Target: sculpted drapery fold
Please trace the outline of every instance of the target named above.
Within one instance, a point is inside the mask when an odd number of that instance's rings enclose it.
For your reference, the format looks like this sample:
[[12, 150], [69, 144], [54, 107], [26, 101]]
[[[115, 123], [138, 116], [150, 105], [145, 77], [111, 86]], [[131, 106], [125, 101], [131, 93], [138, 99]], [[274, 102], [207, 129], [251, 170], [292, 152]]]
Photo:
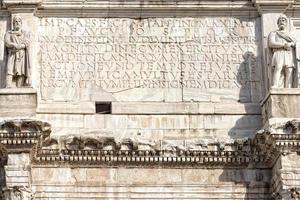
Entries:
[[278, 18], [277, 23], [279, 29], [270, 33], [268, 39], [268, 46], [270, 49], [270, 56], [269, 65], [271, 66], [272, 76], [272, 88], [278, 88], [282, 87], [287, 88], [296, 88], [298, 84], [298, 62], [296, 58], [299, 58], [296, 55], [297, 51], [296, 46], [297, 40], [291, 36], [287, 29], [288, 19], [285, 15], [282, 15]]
[[28, 34], [22, 29], [22, 19], [16, 15], [13, 19], [13, 30], [9, 31], [5, 35], [4, 40], [6, 48], [8, 53], [7, 58], [7, 62], [6, 87], [10, 88], [11, 87], [18, 87], [29, 86], [31, 83], [31, 76], [30, 72], [31, 68], [29, 52], [30, 52], [29, 42], [30, 43]]

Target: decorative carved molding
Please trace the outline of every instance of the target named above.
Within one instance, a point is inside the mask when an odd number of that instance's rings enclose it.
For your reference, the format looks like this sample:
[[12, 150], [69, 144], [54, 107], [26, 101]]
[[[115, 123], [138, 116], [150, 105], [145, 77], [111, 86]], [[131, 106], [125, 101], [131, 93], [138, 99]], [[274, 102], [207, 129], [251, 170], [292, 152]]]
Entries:
[[215, 166], [226, 165], [234, 167], [247, 166], [250, 160], [250, 143], [247, 139], [229, 143], [218, 142], [205, 144], [201, 141], [193, 140], [185, 140], [175, 141], [177, 140], [139, 141], [126, 138], [118, 141], [114, 138], [108, 137], [86, 137], [70, 136], [57, 139], [47, 137], [44, 141], [40, 141], [34, 149], [33, 160], [33, 164], [77, 164], [85, 164], [101, 166], [132, 165], [155, 165], [176, 166], [180, 165], [185, 166]]
[[50, 135], [51, 129], [51, 127], [49, 123], [44, 122], [40, 121], [32, 120], [20, 119], [22, 120], [7, 120], [0, 122], [0, 143], [10, 150], [30, 150], [34, 144], [36, 144], [38, 140], [42, 140]]
[[[258, 132], [253, 140], [254, 155], [263, 156], [263, 164], [268, 167], [272, 167], [276, 161], [279, 156], [290, 153], [300, 153], [300, 134], [298, 134], [298, 130], [300, 125], [300, 121], [292, 120], [294, 121], [289, 121], [285, 123], [278, 124], [267, 129], [262, 130]], [[256, 163], [262, 163], [260, 160]]]
[[155, 141], [129, 138], [124, 138], [118, 139], [108, 135], [101, 135], [101, 133], [90, 136], [81, 136], [71, 135], [55, 138], [50, 136], [51, 129], [50, 124], [41, 121], [29, 120], [8, 120], [0, 123], [0, 143], [3, 147], [3, 162], [5, 162], [4, 155], [8, 151], [25, 151], [29, 152], [33, 146], [32, 155], [32, 162], [39, 165], [58, 164], [92, 165], [99, 166], [115, 166], [124, 165], [145, 166], [152, 165], [206, 167], [248, 167], [246, 166], [269, 168], [273, 166], [279, 156], [283, 154], [294, 153], [300, 153], [300, 134], [298, 134], [300, 125], [300, 121], [290, 121], [276, 125], [258, 132], [254, 139], [240, 139], [224, 142], [213, 142], [209, 143], [200, 139], [178, 140], [159, 140]]
[[13, 152], [30, 152], [34, 144], [35, 144], [41, 139], [45, 138], [49, 136], [51, 131], [50, 124], [41, 121], [21, 119], [22, 120], [5, 120], [0, 122], [0, 166], [6, 165], [8, 153]]
[[[219, 13], [222, 15], [230, 15], [234, 14], [242, 16], [257, 16], [257, 11], [251, 2], [246, 0], [238, 1], [231, 1], [227, 0], [221, 1], [206, 1], [200, 4], [195, 0], [178, 2], [176, 1], [151, 1], [147, 0], [143, 1], [134, 1], [130, 2], [117, 0], [113, 2], [91, 0], [88, 2], [73, 2], [54, 0], [43, 1], [38, 8], [36, 14], [39, 16], [74, 16], [78, 17], [82, 16], [95, 17], [145, 17], [158, 16], [165, 17], [177, 15], [184, 16], [206, 16], [214, 11], [215, 15]], [[71, 10], [74, 11], [70, 13], [66, 12]], [[122, 3], [122, 7], [118, 6]], [[81, 13], [78, 12], [80, 9]]]
[[[41, 121], [28, 119], [21, 119], [19, 120], [5, 120], [0, 122], [0, 162], [1, 166], [7, 165], [8, 154], [16, 152], [25, 152], [29, 153], [34, 145], [39, 141], [45, 140], [45, 138], [49, 137], [51, 130], [50, 124]], [[7, 187], [2, 190], [2, 199], [7, 200], [32, 200], [33, 198], [31, 190], [29, 186], [18, 185], [22, 183], [15, 181], [19, 178], [17, 176], [13, 178], [15, 182], [6, 182]], [[6, 173], [8, 173], [7, 168], [9, 166], [5, 166]], [[24, 182], [24, 175], [22, 178]], [[26, 163], [21, 163], [22, 165]]]
[[206, 143], [200, 139], [186, 140], [169, 140], [147, 141], [129, 138], [117, 139], [113, 137], [105, 136], [75, 136], [71, 135], [58, 138], [47, 137], [39, 141], [34, 150], [32, 156], [33, 163], [38, 165], [51, 164], [93, 165], [98, 166], [117, 166], [122, 165], [145, 166], [154, 165], [194, 167], [201, 167], [205, 166], [216, 167], [244, 167], [248, 166], [257, 167], [268, 168], [272, 167], [280, 155], [300, 151], [300, 134], [297, 134], [300, 123], [299, 121], [288, 121], [287, 123], [283, 123], [258, 132], [254, 139], [239, 139], [229, 142], [220, 142]]

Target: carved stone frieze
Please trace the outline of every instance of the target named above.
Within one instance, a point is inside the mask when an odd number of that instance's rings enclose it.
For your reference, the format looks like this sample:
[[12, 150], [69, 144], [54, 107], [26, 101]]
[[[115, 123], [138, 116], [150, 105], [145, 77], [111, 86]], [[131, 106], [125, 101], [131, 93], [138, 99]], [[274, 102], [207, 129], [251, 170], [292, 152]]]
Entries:
[[[33, 167], [56, 166], [93, 167], [133, 167], [146, 168], [150, 167], [177, 168], [245, 168], [268, 169], [273, 168], [283, 158], [287, 157], [283, 155], [293, 155], [297, 157], [300, 151], [300, 146], [299, 121], [295, 120], [277, 124], [263, 130], [259, 131], [253, 139], [247, 138], [219, 141], [205, 140], [200, 138], [171, 140], [148, 140], [144, 138], [135, 137], [129, 138], [121, 138], [109, 133], [94, 132], [88, 134], [83, 133], [79, 135], [50, 135], [51, 129], [49, 124], [44, 122], [31, 120], [11, 120], [0, 123], [0, 142], [3, 147], [3, 154], [7, 148], [8, 153], [12, 153], [18, 150], [24, 151], [24, 144], [32, 148], [27, 150], [30, 154], [30, 159], [28, 156], [28, 162]], [[19, 186], [12, 182], [3, 192], [4, 198], [9, 200], [18, 199], [32, 199], [32, 193], [28, 183], [27, 185]], [[275, 199], [288, 199], [295, 200], [299, 199], [299, 189], [295, 188], [291, 189], [286, 189], [280, 182], [273, 189]], [[279, 179], [285, 175], [279, 170], [278, 173]], [[28, 143], [21, 142], [29, 140]]]
[[52, 163], [69, 164], [109, 165], [152, 165], [163, 164], [167, 165], [201, 166], [205, 165], [218, 166], [222, 165], [239, 166], [247, 166], [250, 160], [250, 142], [246, 139], [229, 143], [219, 142], [205, 144], [201, 141], [193, 140], [182, 140], [178, 141], [174, 140], [140, 141], [127, 138], [120, 140], [109, 137], [87, 137], [69, 136], [56, 139], [50, 138], [40, 141], [34, 150], [33, 157], [33, 163], [38, 164]]
[[87, 135], [71, 135], [61, 136], [57, 138], [50, 136], [51, 129], [49, 123], [33, 120], [8, 120], [0, 123], [0, 143], [9, 150], [19, 151], [30, 150], [33, 145], [37, 144], [34, 148], [32, 154], [32, 161], [36, 164], [52, 164], [50, 163], [71, 164], [112, 165], [156, 165], [158, 164], [192, 166], [218, 166], [239, 167], [243, 166], [272, 167], [278, 157], [283, 154], [294, 153], [300, 152], [300, 135], [298, 131], [300, 125], [299, 121], [290, 121], [272, 126], [270, 128], [259, 131], [254, 139], [250, 139], [246, 138], [229, 141], [220, 141], [208, 142], [198, 138], [194, 139], [180, 140], [149, 140], [133, 138], [117, 138], [113, 136], [100, 134]]
[[200, 139], [178, 140], [159, 140], [155, 141], [151, 140], [150, 141], [130, 138], [118, 138], [96, 134], [92, 136], [79, 136], [73, 135], [63, 136], [56, 138], [48, 136], [38, 142], [34, 150], [32, 159], [35, 164], [73, 164], [77, 165], [86, 164], [99, 166], [104, 165], [114, 166], [117, 165], [159, 165], [164, 164], [167, 166], [179, 165], [188, 166], [226, 166], [230, 167], [253, 166], [265, 168], [272, 167], [280, 155], [285, 154], [299, 152], [300, 142], [300, 134], [298, 134], [299, 121], [288, 121], [288, 122], [276, 125], [258, 132], [254, 139], [248, 139], [248, 138], [225, 142], [212, 142], [208, 143]]

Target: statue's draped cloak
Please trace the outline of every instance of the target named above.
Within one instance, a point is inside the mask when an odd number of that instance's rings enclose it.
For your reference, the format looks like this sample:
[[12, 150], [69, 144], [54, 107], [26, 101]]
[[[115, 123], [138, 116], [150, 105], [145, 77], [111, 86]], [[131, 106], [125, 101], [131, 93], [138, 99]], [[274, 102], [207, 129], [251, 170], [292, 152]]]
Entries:
[[[24, 76], [26, 77], [25, 84], [30, 85], [30, 72], [31, 66], [29, 56], [29, 42], [25, 32], [21, 31], [23, 32], [8, 31], [6, 34], [5, 39], [5, 44], [7, 48], [8, 55], [7, 60], [7, 73], [8, 75], [19, 76]], [[16, 45], [20, 45], [23, 44], [26, 46], [25, 49], [21, 49], [19, 50], [15, 49]]]
[[[278, 65], [282, 66], [291, 67], [295, 68], [295, 54], [293, 50], [294, 49], [286, 50], [283, 48], [273, 48], [272, 66]], [[276, 42], [284, 43], [291, 42], [295, 43], [296, 41], [292, 38], [286, 34], [282, 32], [276, 30], [275, 37]]]
[[[292, 87], [298, 87], [298, 73], [299, 69], [298, 68], [299, 62], [297, 58], [300, 57], [298, 54], [300, 53], [300, 49], [298, 49], [298, 45], [296, 45], [295, 50], [292, 48], [289, 50], [284, 49], [283, 47], [281, 48], [270, 48], [268, 49], [269, 53], [268, 64], [272, 68], [269, 70], [272, 71], [274, 66], [277, 65], [295, 68], [294, 74], [293, 85]], [[274, 31], [273, 34], [275, 34], [275, 41], [283, 44], [288, 42], [292, 42], [296, 44], [298, 44], [296, 39], [293, 37], [284, 32], [280, 31]], [[270, 71], [269, 75], [269, 76], [273, 73], [271, 72]], [[270, 45], [271, 44], [267, 45], [270, 46]]]

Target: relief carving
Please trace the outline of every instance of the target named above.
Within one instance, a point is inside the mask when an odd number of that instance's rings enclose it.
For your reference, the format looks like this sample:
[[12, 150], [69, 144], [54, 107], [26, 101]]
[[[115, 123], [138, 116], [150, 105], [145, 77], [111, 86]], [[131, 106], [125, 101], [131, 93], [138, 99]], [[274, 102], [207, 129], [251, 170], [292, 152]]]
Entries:
[[288, 30], [287, 31], [288, 25], [288, 19], [285, 15], [281, 15], [277, 20], [277, 24], [279, 29], [270, 33], [268, 39], [268, 46], [271, 52], [270, 58], [270, 62], [272, 74], [272, 80], [273, 82], [271, 88], [288, 88], [297, 87], [297, 72], [296, 72], [298, 61], [296, 61], [296, 49], [296, 39], [292, 37]]
[[290, 190], [291, 196], [291, 200], [300, 200], [300, 188], [293, 188]]
[[48, 137], [44, 140], [40, 141], [40, 146], [42, 149], [79, 150], [112, 150], [116, 151], [123, 150], [138, 151], [163, 151], [171, 153], [172, 151], [175, 156], [178, 152], [187, 151], [199, 151], [203, 150], [218, 151], [223, 151], [226, 149], [245, 150], [245, 146], [249, 146], [250, 144], [247, 138], [237, 140], [232, 142], [218, 141], [209, 143], [206, 141], [198, 139], [178, 140], [149, 140], [137, 138], [118, 138], [111, 136], [83, 136], [67, 135], [69, 136], [54, 137]]
[[213, 163], [219, 165], [226, 163], [234, 165], [247, 165], [250, 160], [250, 142], [246, 139], [236, 141], [214, 141], [210, 142], [197, 139], [181, 140], [150, 140], [138, 138], [119, 138], [106, 135], [100, 136], [98, 134], [87, 136], [75, 136], [73, 135], [53, 137], [48, 137], [43, 140], [40, 140], [38, 144], [34, 149], [33, 162], [41, 164], [46, 163], [56, 163], [65, 164], [70, 163], [78, 165], [83, 164], [98, 165], [118, 165], [122, 164], [135, 165], [154, 165], [162, 162], [168, 165], [176, 163], [183, 166], [188, 165], [199, 165]]
[[285, 124], [284, 129], [286, 131], [291, 133], [295, 133], [295, 135], [298, 131], [300, 126], [300, 121], [296, 120], [291, 120], [293, 121], [289, 121]]
[[97, 138], [81, 136], [70, 136], [63, 140], [63, 144], [65, 149], [105, 149], [106, 147], [110, 149], [116, 149], [116, 150], [120, 149], [120, 144], [112, 137], [105, 137]]
[[22, 29], [22, 19], [16, 15], [13, 19], [13, 29], [5, 34], [4, 42], [8, 52], [7, 59], [7, 64], [6, 87], [8, 88], [15, 87], [19, 87], [30, 86], [30, 82], [31, 77], [30, 70], [31, 69], [30, 62], [29, 54], [30, 50], [29, 46], [30, 42], [28, 34]]
[[128, 138], [124, 138], [120, 139], [108, 136], [79, 136], [70, 135], [66, 136], [63, 136], [58, 138], [54, 137], [47, 137], [45, 140], [41, 141], [41, 145], [43, 149], [60, 148], [58, 149], [77, 150], [75, 149], [84, 150], [94, 150], [98, 149], [105, 150], [137, 150], [139, 145], [139, 144], [147, 146], [152, 146], [156, 145], [150, 142], [146, 142], [140, 143], [132, 139]]
[[33, 196], [32, 192], [29, 187], [21, 186], [14, 186], [12, 187], [8, 187], [3, 189], [2, 193], [3, 197], [4, 200], [33, 200]]

